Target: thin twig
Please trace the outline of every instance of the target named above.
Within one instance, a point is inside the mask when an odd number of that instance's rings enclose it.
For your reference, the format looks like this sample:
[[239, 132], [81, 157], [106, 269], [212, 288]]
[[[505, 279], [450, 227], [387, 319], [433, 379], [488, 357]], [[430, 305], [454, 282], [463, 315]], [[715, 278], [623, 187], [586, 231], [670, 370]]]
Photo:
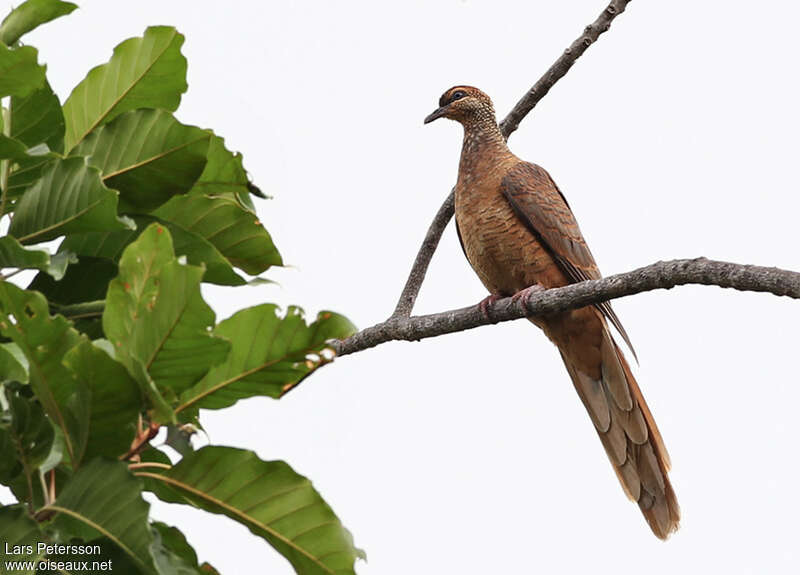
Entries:
[[[566, 74], [575, 62], [599, 37], [602, 33], [608, 30], [613, 19], [623, 12], [631, 0], [613, 0], [593, 23], [587, 26], [581, 36], [575, 40], [535, 84], [527, 92], [500, 124], [500, 129], [506, 139], [516, 130], [522, 120], [550, 90], [554, 84]], [[392, 318], [409, 317], [426, 274], [428, 267], [445, 228], [454, 214], [454, 192], [452, 190], [437, 213], [426, 234], [394, 312]]]
[[608, 30], [613, 20], [624, 11], [631, 0], [613, 0], [593, 23], [586, 27], [583, 34], [571, 44], [548, 70], [528, 91], [500, 124], [500, 128], [506, 139], [516, 130], [522, 120], [549, 91], [555, 83], [565, 75], [576, 61], [599, 37], [603, 33]]
[[6, 274], [2, 274], [2, 279], [8, 279], [22, 272], [22, 271], [26, 271], [24, 268], [20, 268]]
[[409, 317], [413, 308], [429, 264], [436, 249], [445, 228], [454, 214], [454, 191], [451, 192], [437, 213], [429, 229], [416, 257], [415, 261], [392, 317]]
[[744, 291], [767, 292], [777, 295], [800, 299], [800, 273], [781, 269], [731, 263], [698, 258], [659, 262], [633, 271], [595, 280], [582, 282], [531, 294], [526, 298], [504, 298], [486, 306], [486, 316], [476, 305], [434, 314], [404, 318], [395, 317], [361, 331], [346, 339], [332, 342], [331, 346], [339, 356], [353, 353], [391, 341], [401, 340], [412, 341], [470, 329], [485, 325], [527, 317], [553, 314], [643, 292], [689, 284], [712, 285]]
[[129, 460], [137, 455], [148, 446], [150, 441], [157, 436], [160, 429], [160, 425], [154, 422], [150, 422], [148, 426], [144, 427], [140, 416], [139, 430], [131, 445], [130, 449], [118, 458], [123, 461]]

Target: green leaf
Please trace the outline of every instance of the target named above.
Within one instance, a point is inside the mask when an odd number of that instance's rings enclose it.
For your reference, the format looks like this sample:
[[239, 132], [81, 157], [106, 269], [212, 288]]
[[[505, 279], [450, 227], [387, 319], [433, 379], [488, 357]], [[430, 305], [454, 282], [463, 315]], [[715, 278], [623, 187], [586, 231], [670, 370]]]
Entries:
[[109, 284], [103, 320], [104, 331], [117, 350], [121, 361], [131, 370], [129, 359], [138, 361], [160, 388], [166, 388], [177, 394], [203, 377], [210, 367], [224, 360], [230, 348], [227, 341], [211, 334], [210, 329], [215, 323], [215, 313], [203, 300], [199, 289], [203, 268], [180, 264], [175, 258], [170, 234], [164, 226], [153, 224], [125, 249], [119, 263], [119, 276]]
[[0, 345], [0, 384], [10, 381], [17, 381], [23, 383], [28, 383], [28, 378], [27, 361], [19, 346], [13, 343], [4, 343]]
[[17, 48], [9, 48], [4, 44], [0, 42], [0, 97], [11, 96], [23, 97], [38, 89], [44, 84], [46, 67], [38, 64], [38, 53], [36, 49], [30, 46], [24, 46]]
[[55, 153], [47, 153], [40, 155], [29, 155], [24, 159], [16, 160], [12, 166], [8, 182], [8, 188], [7, 197], [9, 201], [7, 208], [7, 213], [14, 211], [18, 200], [27, 190], [37, 183], [46, 169], [52, 166], [54, 162], [58, 157]]
[[120, 192], [120, 212], [147, 212], [159, 206], [175, 195], [188, 192], [205, 168], [210, 133], [197, 127], [181, 124], [169, 112], [162, 110], [140, 109], [123, 114], [93, 132], [74, 148], [72, 154], [88, 156], [89, 164], [100, 169], [103, 175], [103, 181], [107, 186]]
[[77, 5], [57, 0], [28, 0], [10, 12], [0, 25], [0, 42], [10, 46], [18, 41], [21, 36], [43, 24], [70, 13], [77, 8]]
[[78, 470], [70, 481], [59, 494], [55, 502], [43, 509], [59, 512], [52, 525], [60, 532], [76, 536], [89, 542], [101, 536], [107, 537], [118, 547], [143, 571], [149, 573], [155, 570], [150, 550], [152, 535], [148, 525], [149, 504], [141, 497], [141, 483], [130, 474], [125, 463], [105, 460], [97, 458]]
[[66, 354], [63, 362], [90, 391], [89, 418], [89, 431], [84, 456], [87, 460], [98, 455], [114, 458], [127, 452], [135, 435], [138, 416], [143, 407], [142, 398], [138, 386], [121, 363], [117, 362], [105, 351], [86, 339]]
[[[0, 484], [8, 485], [20, 477], [21, 465], [17, 460], [17, 451], [12, 438], [11, 434], [7, 432], [4, 423], [0, 425]], [[32, 482], [27, 484], [27, 478], [23, 478], [23, 482], [26, 482], [26, 488], [32, 492]], [[5, 420], [7, 416], [3, 412], [3, 419]], [[29, 493], [26, 497], [30, 499], [31, 495]]]
[[198, 575], [202, 573], [199, 568], [196, 552], [188, 543], [182, 532], [161, 522], [152, 522], [152, 526], [154, 542], [152, 548], [155, 561], [159, 573], [166, 575]]
[[[36, 569], [7, 569], [8, 562], [22, 561], [35, 563], [41, 555], [37, 552], [37, 544], [44, 540], [44, 535], [41, 531], [37, 522], [29, 516], [24, 507], [20, 505], [10, 506], [0, 507], [0, 541], [4, 542], [3, 552], [0, 556], [0, 573], [5, 573], [17, 575], [24, 575], [36, 573]], [[6, 549], [10, 549], [11, 553], [5, 553]]]
[[142, 37], [130, 38], [117, 46], [109, 62], [91, 70], [85, 79], [74, 89], [64, 105], [66, 124], [66, 149], [70, 150], [84, 139], [92, 130], [125, 112], [140, 108], [161, 108], [172, 111], [178, 108], [182, 93], [186, 91], [186, 60], [179, 50], [185, 38], [172, 27], [157, 26], [148, 28]]
[[8, 236], [4, 236], [0, 238], [0, 268], [47, 269], [50, 263], [50, 257], [48, 251], [25, 248], [14, 237]]
[[158, 222], [165, 226], [172, 236], [174, 243], [174, 251], [177, 256], [186, 256], [188, 263], [193, 265], [206, 267], [202, 280], [205, 282], [232, 286], [243, 285], [247, 282], [235, 272], [231, 264], [217, 249], [213, 244], [194, 232], [188, 231], [176, 223], [149, 216], [141, 216], [133, 218], [143, 229], [149, 222]]
[[231, 153], [225, 146], [223, 138], [213, 135], [208, 149], [207, 162], [204, 170], [192, 189], [191, 193], [209, 196], [230, 196], [238, 200], [245, 209], [254, 212], [254, 208], [250, 197], [251, 187], [247, 173], [243, 166], [241, 153]]
[[88, 166], [83, 157], [72, 157], [57, 161], [46, 169], [41, 179], [23, 195], [19, 201], [8, 232], [24, 243], [36, 243], [52, 239], [64, 234], [132, 228], [133, 222], [116, 218], [118, 193], [108, 189], [102, 183], [99, 170]]
[[331, 312], [321, 312], [314, 323], [307, 326], [300, 308], [290, 307], [283, 318], [277, 314], [277, 306], [269, 303], [242, 310], [222, 322], [212, 332], [231, 341], [232, 348], [227, 360], [222, 364], [212, 368], [201, 381], [181, 394], [177, 413], [189, 407], [212, 409], [226, 407], [241, 399], [258, 395], [279, 398], [326, 362], [321, 353], [329, 339], [346, 337], [355, 331], [354, 326], [344, 317]]
[[0, 134], [0, 158], [11, 160], [8, 164], [10, 169], [6, 195], [6, 213], [12, 213], [16, 207], [16, 200], [36, 181], [40, 178], [45, 167], [53, 163], [53, 161], [61, 157], [56, 153], [50, 151], [46, 144], [42, 143], [29, 148], [22, 142]]
[[[69, 235], [59, 247], [59, 254], [74, 253], [80, 257], [80, 261], [67, 267], [65, 276], [58, 282], [47, 275], [39, 273], [28, 287], [44, 294], [50, 302], [66, 305], [105, 299], [108, 283], [118, 274], [117, 263], [125, 247], [135, 239], [151, 223], [158, 222], [166, 226], [173, 238], [175, 255], [185, 255], [189, 264], [207, 267], [202, 281], [222, 285], [245, 285], [245, 281], [233, 271], [231, 264], [218, 252], [214, 246], [196, 234], [187, 231], [176, 224], [160, 220], [151, 216], [134, 216], [137, 230], [124, 230], [117, 232], [99, 232]], [[75, 326], [83, 332], [83, 326]]]
[[174, 242], [174, 251], [177, 256], [185, 255], [188, 262], [193, 265], [207, 267], [202, 281], [222, 285], [245, 285], [245, 280], [235, 273], [230, 263], [212, 244], [197, 234], [186, 230], [176, 223], [149, 216], [133, 216], [137, 226], [137, 230], [125, 230], [117, 232], [101, 232], [67, 236], [58, 251], [68, 250], [82, 257], [103, 258], [117, 263], [124, 248], [138, 236], [141, 230], [153, 223], [160, 223], [168, 229]]
[[117, 274], [117, 266], [112, 262], [104, 259], [81, 256], [79, 261], [68, 266], [63, 277], [58, 281], [49, 275], [40, 273], [35, 276], [28, 289], [41, 292], [51, 304], [69, 305], [105, 299], [108, 284]]
[[38, 89], [25, 97], [11, 97], [11, 127], [10, 136], [30, 148], [43, 143], [53, 152], [63, 153], [64, 145], [65, 121], [59, 100], [46, 80], [44, 84]]
[[167, 221], [172, 222], [206, 239], [235, 266], [252, 275], [261, 273], [273, 265], [282, 265], [282, 259], [270, 236], [253, 213], [242, 207], [237, 200], [227, 197], [212, 197], [190, 194], [174, 197], [155, 211], [154, 215]]
[[354, 574], [354, 561], [364, 553], [354, 547], [351, 536], [308, 479], [298, 474], [282, 461], [262, 461], [253, 452], [227, 447], [207, 446], [185, 457], [176, 466], [162, 472], [142, 471], [135, 474], [163, 482], [181, 493], [196, 506], [214, 513], [223, 514], [247, 526], [254, 534], [265, 539], [288, 560], [299, 575], [336, 574]]
[[13, 420], [11, 432], [15, 436], [20, 458], [24, 465], [31, 469], [35, 469], [45, 462], [49, 455], [54, 441], [54, 431], [50, 422], [46, 417], [43, 410], [39, 404], [15, 395], [10, 398]]
[[27, 148], [23, 143], [8, 136], [0, 134], [0, 159], [15, 159], [13, 160], [23, 159], [28, 157]]
[[64, 432], [65, 446], [73, 466], [79, 463], [85, 445], [87, 428], [86, 413], [86, 391], [63, 366], [61, 362], [65, 354], [83, 339], [63, 316], [49, 316], [47, 300], [39, 293], [23, 290], [8, 282], [0, 282], [0, 333], [17, 344], [28, 360], [30, 385], [43, 407], [54, 423]]
[[50, 264], [46, 270], [46, 273], [56, 281], [60, 280], [64, 276], [69, 265], [74, 264], [78, 262], [77, 258], [73, 252], [63, 251], [50, 256]]
[[167, 401], [151, 375], [141, 361], [135, 358], [128, 357], [125, 362], [127, 368], [129, 372], [139, 385], [142, 391], [149, 401], [151, 409], [150, 414], [151, 421], [161, 424], [171, 422], [176, 422], [175, 414], [171, 404]]
[[[67, 236], [60, 245], [59, 251], [70, 251], [77, 254], [80, 258], [88, 257], [107, 260], [118, 264], [124, 249], [140, 235], [142, 231], [155, 221], [147, 216], [135, 216], [131, 218], [136, 222], [136, 228], [110, 232], [92, 232]], [[140, 225], [141, 221], [145, 225]]]
[[[10, 137], [27, 147], [25, 158], [17, 158], [12, 167], [9, 177], [7, 195], [12, 202], [21, 196], [25, 190], [40, 178], [43, 171], [63, 150], [65, 126], [62, 110], [59, 100], [45, 79], [43, 86], [24, 97], [12, 96], [11, 101], [11, 126]], [[44, 153], [43, 143], [51, 153]]]
[[0, 240], [0, 268], [38, 269], [47, 273], [55, 280], [61, 279], [64, 275], [68, 264], [77, 260], [69, 257], [69, 252], [64, 252], [64, 257], [51, 257], [47, 251], [24, 248], [13, 236], [2, 236]]
[[9, 405], [8, 411], [3, 413], [3, 417], [0, 423], [0, 443], [10, 444], [13, 448], [13, 460], [5, 461], [0, 465], [3, 469], [0, 473], [0, 482], [8, 484], [21, 473], [25, 474], [29, 492], [32, 492], [32, 477], [37, 468], [49, 457], [54, 441], [54, 429], [39, 403], [16, 393], [8, 392], [7, 397]]
[[17, 200], [27, 188], [40, 178], [44, 168], [60, 157], [57, 153], [51, 152], [46, 144], [42, 143], [30, 148], [20, 141], [0, 134], [0, 158], [10, 159], [10, 169], [7, 190], [7, 214], [15, 210]]

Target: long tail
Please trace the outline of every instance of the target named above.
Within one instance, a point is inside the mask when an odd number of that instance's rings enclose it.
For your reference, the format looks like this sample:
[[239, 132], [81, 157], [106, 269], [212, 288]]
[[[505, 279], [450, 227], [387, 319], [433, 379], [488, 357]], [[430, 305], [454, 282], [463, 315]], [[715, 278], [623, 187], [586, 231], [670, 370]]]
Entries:
[[668, 476], [670, 461], [658, 428], [626, 361], [620, 349], [613, 340], [606, 324], [601, 319], [603, 326], [600, 349], [601, 368], [592, 377], [579, 367], [586, 362], [574, 361], [562, 348], [561, 355], [577, 390], [593, 422], [623, 488], [630, 499], [637, 502], [651, 529], [658, 538], [665, 539], [679, 527], [680, 509]]

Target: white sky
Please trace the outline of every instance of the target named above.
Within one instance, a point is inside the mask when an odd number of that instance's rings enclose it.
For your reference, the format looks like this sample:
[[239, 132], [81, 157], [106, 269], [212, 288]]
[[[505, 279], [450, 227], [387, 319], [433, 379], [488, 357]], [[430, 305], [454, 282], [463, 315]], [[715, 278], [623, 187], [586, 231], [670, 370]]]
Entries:
[[[398, 343], [336, 360], [282, 400], [252, 399], [202, 417], [213, 443], [252, 448], [264, 459], [284, 459], [312, 480], [369, 555], [359, 574], [454, 573], [673, 573], [677, 572], [800, 573], [800, 494], [797, 349], [800, 304], [783, 298], [700, 287], [686, 287], [619, 300], [614, 304], [640, 355], [639, 380], [673, 458], [673, 481], [683, 512], [682, 529], [665, 544], [653, 537], [635, 505], [627, 501], [553, 346], [525, 320], [413, 344]], [[174, 24], [186, 37], [189, 88], [178, 114], [181, 121], [215, 129], [243, 158], [256, 183], [276, 198], [257, 207], [291, 268], [267, 273], [282, 286], [204, 289], [220, 319], [245, 306], [267, 301], [338, 310], [365, 328], [390, 314], [429, 222], [455, 180], [461, 135], [456, 123], [421, 124], [446, 88], [464, 82], [489, 92], [501, 117], [604, 6], [606, 1], [319, 3], [79, 0], [80, 10], [29, 35], [62, 102], [91, 66], [107, 61], [115, 44], [153, 24]], [[800, 3], [708, 0], [689, 4], [635, 1], [524, 122], [509, 144], [517, 154], [548, 169], [568, 199], [603, 271], [609, 275], [664, 259], [698, 256], [798, 269], [798, 135], [800, 129], [797, 33]], [[152, 516], [180, 526], [202, 558], [224, 573], [292, 573], [288, 564], [264, 542], [230, 519], [154, 502]], [[434, 260], [416, 311], [433, 312], [477, 302], [486, 294], [464, 259], [451, 225]]]

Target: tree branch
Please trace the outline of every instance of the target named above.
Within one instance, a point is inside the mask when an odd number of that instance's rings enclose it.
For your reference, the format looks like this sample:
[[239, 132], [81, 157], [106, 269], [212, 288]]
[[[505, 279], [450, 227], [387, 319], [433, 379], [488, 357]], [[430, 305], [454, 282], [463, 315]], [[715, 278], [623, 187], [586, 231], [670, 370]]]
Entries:
[[409, 317], [393, 317], [386, 321], [365, 329], [346, 339], [332, 342], [332, 347], [339, 356], [361, 351], [389, 341], [403, 340], [413, 341], [471, 329], [485, 325], [527, 317], [553, 314], [643, 292], [689, 284], [712, 285], [744, 291], [767, 292], [800, 300], [800, 273], [781, 269], [731, 263], [698, 258], [659, 262], [633, 271], [595, 280], [586, 281], [531, 294], [526, 298], [504, 298], [486, 306], [486, 317], [477, 305], [428, 315]]
[[582, 35], [572, 43], [547, 71], [528, 91], [500, 124], [500, 128], [506, 139], [516, 130], [522, 120], [549, 91], [555, 83], [565, 75], [576, 61], [610, 26], [613, 19], [623, 12], [631, 0], [613, 0], [591, 25], [586, 26]]
[[419, 250], [404, 288], [399, 299], [392, 317], [409, 317], [413, 309], [414, 305], [427, 271], [428, 266], [443, 234], [444, 230], [454, 214], [454, 189], [441, 206], [429, 228], [425, 238]]
[[[555, 83], [565, 75], [576, 61], [599, 37], [602, 33], [608, 30], [613, 19], [623, 12], [631, 0], [612, 0], [596, 20], [585, 28], [583, 34], [573, 42], [547, 71], [527, 92], [500, 124], [499, 126], [506, 139], [516, 130], [523, 119], [549, 91]], [[451, 191], [436, 215], [417, 254], [413, 266], [395, 309], [392, 318], [409, 317], [426, 274], [427, 269], [445, 228], [454, 214], [454, 191]]]

